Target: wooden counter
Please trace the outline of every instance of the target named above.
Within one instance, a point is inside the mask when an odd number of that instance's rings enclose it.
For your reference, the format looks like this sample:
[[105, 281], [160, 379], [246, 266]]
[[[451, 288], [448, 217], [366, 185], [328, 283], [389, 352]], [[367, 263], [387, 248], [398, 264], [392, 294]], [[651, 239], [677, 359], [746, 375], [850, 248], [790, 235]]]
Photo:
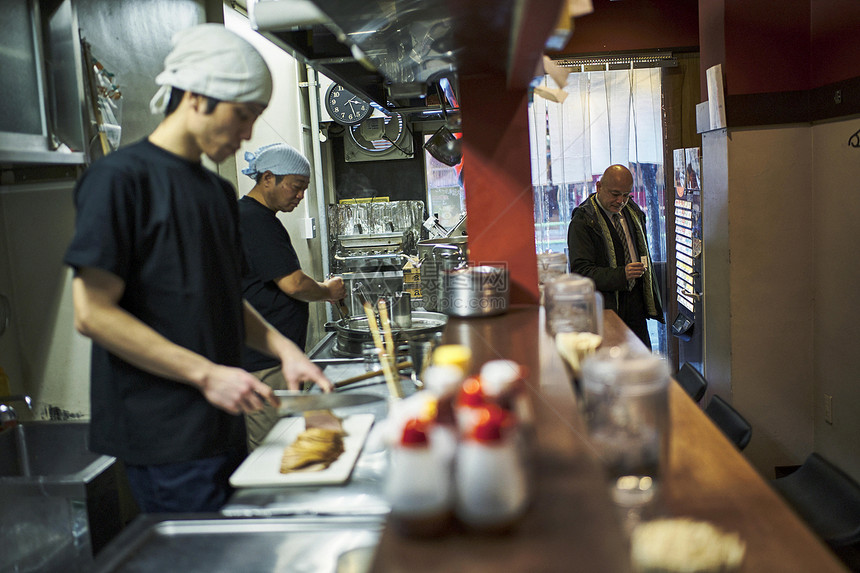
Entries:
[[[551, 338], [544, 332], [541, 308], [532, 306], [512, 309], [503, 316], [479, 319], [450, 319], [445, 334], [445, 342], [467, 344], [473, 351], [475, 370], [488, 359], [512, 359], [529, 367], [529, 387], [536, 415], [535, 496], [528, 515], [513, 533], [497, 537], [457, 531], [438, 539], [408, 539], [387, 527], [377, 551], [373, 571], [390, 573], [432, 571], [473, 573], [506, 571], [539, 572], [570, 571], [629, 572], [624, 528], [603, 484], [600, 467], [588, 443], [571, 385]], [[741, 572], [814, 572], [847, 571], [829, 549], [808, 529], [675, 382], [669, 391], [672, 422], [669, 474], [664, 477], [663, 500], [657, 511], [666, 516], [687, 516], [712, 522], [723, 529], [738, 532], [748, 545]], [[641, 344], [614, 312], [605, 312], [604, 344]]]

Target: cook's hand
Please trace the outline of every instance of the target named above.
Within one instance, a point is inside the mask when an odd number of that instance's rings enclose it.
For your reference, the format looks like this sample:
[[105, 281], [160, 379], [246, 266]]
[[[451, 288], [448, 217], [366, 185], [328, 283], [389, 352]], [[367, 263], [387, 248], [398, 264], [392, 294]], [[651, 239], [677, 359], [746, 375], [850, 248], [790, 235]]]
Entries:
[[322, 282], [328, 288], [330, 295], [329, 300], [335, 301], [344, 299], [346, 295], [346, 289], [342, 277], [336, 276]]
[[645, 265], [641, 262], [633, 262], [625, 265], [626, 280], [634, 280], [641, 277], [645, 274], [646, 269]]
[[293, 390], [301, 390], [303, 382], [311, 382], [317, 385], [325, 392], [329, 392], [333, 391], [334, 387], [330, 380], [324, 375], [321, 369], [312, 362], [303, 352], [299, 351], [282, 358], [282, 367], [283, 375], [287, 383], [288, 389]]
[[215, 406], [232, 414], [252, 413], [261, 410], [266, 402], [276, 407], [281, 403], [269, 386], [261, 382], [251, 374], [240, 368], [214, 365], [212, 369], [205, 377], [202, 384], [202, 391], [207, 400]]

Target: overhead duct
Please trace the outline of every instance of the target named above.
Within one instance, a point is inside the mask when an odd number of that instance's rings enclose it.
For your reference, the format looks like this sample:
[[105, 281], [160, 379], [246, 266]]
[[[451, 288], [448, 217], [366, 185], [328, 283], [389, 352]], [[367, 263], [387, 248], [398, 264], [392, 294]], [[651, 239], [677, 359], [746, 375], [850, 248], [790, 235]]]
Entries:
[[555, 22], [545, 17], [537, 20], [514, 15], [531, 14], [535, 11], [559, 13], [564, 0], [542, 0], [539, 7], [535, 6], [537, 0], [381, 0], [366, 2], [338, 0], [248, 0], [248, 13], [253, 27], [292, 55], [353, 92], [389, 111], [404, 114], [408, 121], [443, 120], [448, 126], [457, 126], [459, 104], [458, 79], [465, 76], [499, 72], [507, 74], [510, 87], [528, 87], [540, 53], [534, 49], [534, 39], [539, 37], [538, 45], [547, 38]]
[[247, 0], [247, 11], [252, 27], [259, 30], [292, 30], [307, 29], [317, 25], [324, 25], [332, 22], [311, 0]]

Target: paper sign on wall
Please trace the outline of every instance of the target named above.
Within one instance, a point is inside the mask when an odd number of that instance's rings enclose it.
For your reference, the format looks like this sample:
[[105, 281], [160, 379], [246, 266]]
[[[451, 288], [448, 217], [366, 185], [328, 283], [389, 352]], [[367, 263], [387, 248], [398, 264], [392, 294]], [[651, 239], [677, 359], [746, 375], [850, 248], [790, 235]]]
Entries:
[[726, 128], [725, 98], [723, 87], [723, 78], [720, 63], [707, 69], [706, 74], [708, 98], [710, 122], [710, 129]]

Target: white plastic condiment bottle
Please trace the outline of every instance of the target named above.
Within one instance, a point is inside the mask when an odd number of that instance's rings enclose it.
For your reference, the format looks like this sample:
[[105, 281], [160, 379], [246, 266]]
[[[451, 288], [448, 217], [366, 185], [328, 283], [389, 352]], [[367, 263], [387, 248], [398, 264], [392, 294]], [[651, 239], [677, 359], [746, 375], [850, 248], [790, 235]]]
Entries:
[[483, 408], [480, 418], [470, 434], [464, 437], [458, 449], [455, 465], [455, 514], [460, 521], [471, 529], [492, 532], [500, 532], [512, 528], [526, 512], [528, 501], [528, 491], [527, 474], [518, 454], [515, 442], [506, 426], [511, 417], [497, 406], [490, 405]]
[[406, 535], [419, 537], [438, 536], [447, 531], [451, 524], [453, 499], [450, 464], [441, 463], [440, 458], [430, 449], [427, 422], [413, 419], [406, 422], [401, 440], [392, 447], [388, 472], [385, 485], [385, 495], [391, 507], [391, 522], [397, 530]]
[[476, 376], [467, 377], [459, 388], [454, 405], [454, 411], [458, 432], [460, 436], [470, 436], [479, 420], [483, 410], [488, 404], [487, 398], [484, 393], [480, 378]]
[[455, 414], [455, 401], [463, 379], [462, 371], [458, 367], [444, 365], [446, 366], [431, 366], [425, 369], [424, 375], [425, 391], [436, 397], [436, 408], [435, 417], [430, 428], [431, 447], [434, 451], [438, 452], [444, 463], [452, 463], [456, 448], [458, 438]]
[[524, 377], [524, 367], [513, 360], [490, 360], [482, 365], [479, 375], [484, 393], [493, 401], [516, 416], [519, 424], [529, 426], [533, 423], [533, 413], [527, 394]]
[[527, 470], [531, 470], [531, 459], [534, 449], [532, 445], [534, 438], [533, 410], [525, 384], [525, 368], [516, 362], [509, 360], [493, 360], [487, 362], [481, 367], [480, 374], [482, 388], [488, 402], [496, 404], [511, 414], [516, 422], [513, 438], [516, 442], [517, 450], [521, 460]]
[[453, 366], [461, 370], [463, 377], [467, 376], [470, 372], [472, 363], [472, 352], [467, 346], [458, 344], [448, 344], [438, 346], [433, 352], [431, 364], [438, 366], [446, 365]]

